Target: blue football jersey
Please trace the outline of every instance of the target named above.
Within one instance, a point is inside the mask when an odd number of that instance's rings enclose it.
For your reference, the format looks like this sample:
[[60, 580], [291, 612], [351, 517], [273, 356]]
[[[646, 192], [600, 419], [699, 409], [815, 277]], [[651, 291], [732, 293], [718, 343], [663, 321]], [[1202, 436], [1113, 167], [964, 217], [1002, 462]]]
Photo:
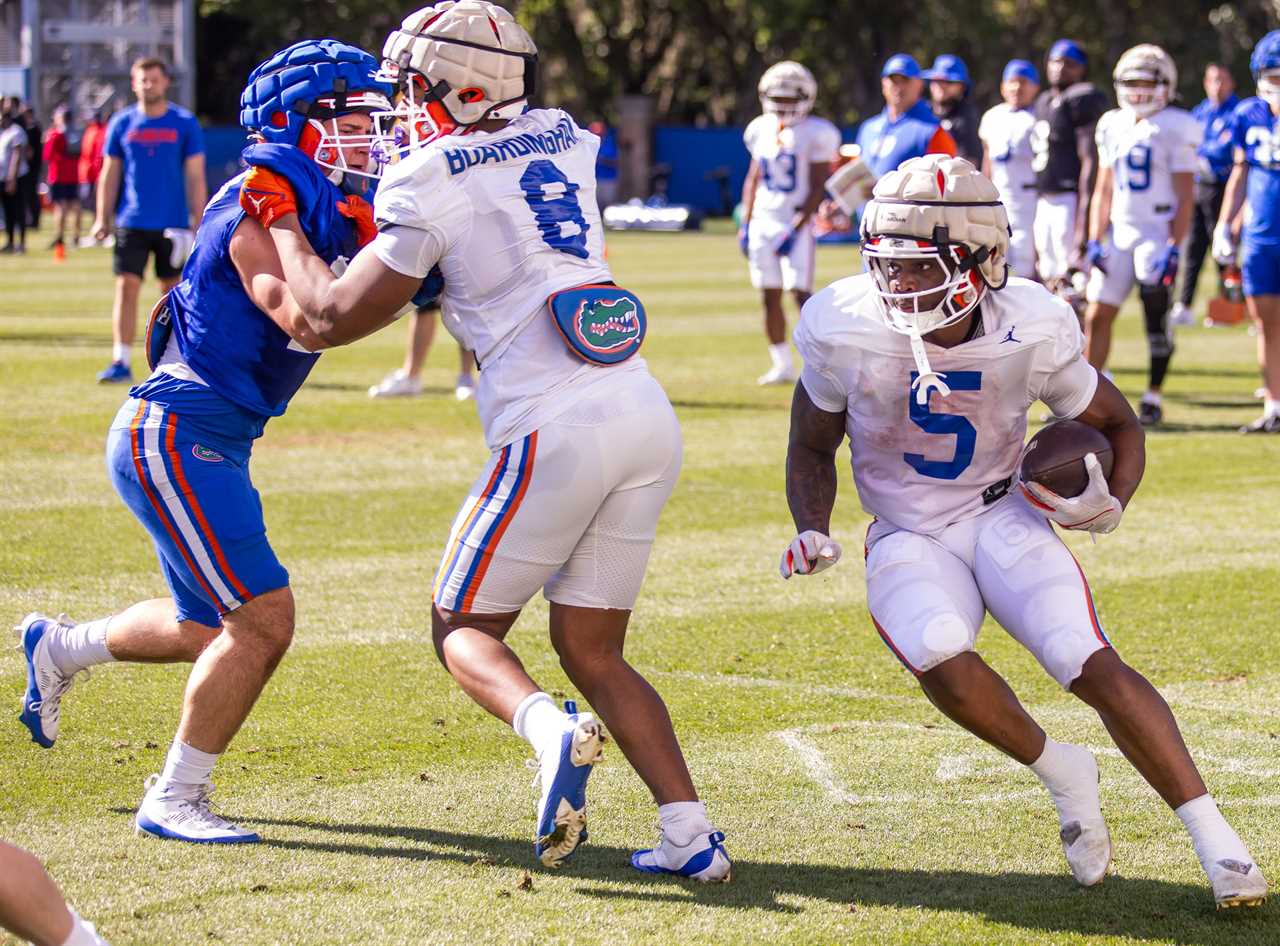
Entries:
[[896, 119], [891, 118], [887, 109], [863, 122], [856, 135], [863, 160], [876, 178], [895, 169], [905, 160], [925, 155], [933, 148], [940, 129], [940, 122], [925, 102], [921, 101]]
[[1246, 197], [1246, 210], [1243, 238], [1245, 242], [1266, 246], [1280, 246], [1280, 124], [1266, 102], [1256, 97], [1251, 97], [1238, 105], [1232, 117], [1233, 146], [1243, 152], [1249, 170]]
[[[243, 173], [226, 184], [207, 206], [191, 256], [184, 268], [182, 280], [169, 295], [174, 338], [183, 359], [208, 386], [208, 391], [259, 420], [258, 432], [266, 418], [281, 415], [313, 367], [320, 354], [306, 351], [254, 304], [245, 291], [230, 255], [230, 239], [245, 215], [238, 202]], [[256, 144], [244, 151], [246, 164], [267, 166], [289, 180], [297, 196], [300, 224], [317, 254], [329, 264], [340, 256], [353, 257], [358, 248], [354, 223], [336, 210], [345, 197], [303, 152], [288, 145]], [[173, 402], [176, 395], [199, 398], [201, 391], [194, 385], [175, 386], [159, 374], [131, 391], [136, 397], [161, 401], [181, 413], [184, 406]]]

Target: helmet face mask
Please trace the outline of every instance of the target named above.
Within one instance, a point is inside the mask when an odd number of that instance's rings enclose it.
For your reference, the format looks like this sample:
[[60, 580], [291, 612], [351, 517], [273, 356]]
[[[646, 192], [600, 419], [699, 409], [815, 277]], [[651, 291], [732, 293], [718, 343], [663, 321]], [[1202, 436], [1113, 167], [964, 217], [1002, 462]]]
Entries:
[[1172, 60], [1161, 47], [1151, 44], [1142, 44], [1126, 51], [1119, 59], [1113, 72], [1117, 101], [1120, 107], [1140, 118], [1145, 118], [1168, 106], [1175, 92], [1177, 83], [1177, 70]]
[[[387, 97], [374, 93], [362, 93], [357, 96], [348, 96], [343, 111], [326, 118], [309, 118], [297, 145], [310, 155], [315, 163], [329, 172], [326, 177], [335, 184], [342, 184], [347, 175], [353, 175], [363, 181], [348, 181], [358, 192], [366, 189], [368, 180], [379, 178], [388, 160], [383, 140], [376, 127], [375, 115], [383, 113], [391, 107]], [[317, 105], [333, 109], [334, 99], [319, 99]], [[351, 121], [354, 116], [367, 117], [367, 121]]]
[[[873, 235], [863, 243], [863, 256], [876, 284], [877, 294], [883, 306], [882, 315], [889, 327], [903, 334], [923, 336], [960, 321], [978, 305], [986, 290], [986, 285], [971, 262], [972, 255], [965, 245], [891, 235]], [[933, 283], [920, 289], [894, 290], [904, 279], [909, 284]]]

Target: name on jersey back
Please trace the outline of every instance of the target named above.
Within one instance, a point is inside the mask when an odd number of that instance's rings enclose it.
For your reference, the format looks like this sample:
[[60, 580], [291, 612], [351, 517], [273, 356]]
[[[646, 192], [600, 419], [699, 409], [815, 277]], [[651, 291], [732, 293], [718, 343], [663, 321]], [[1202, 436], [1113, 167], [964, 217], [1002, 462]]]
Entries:
[[517, 159], [535, 153], [549, 156], [558, 154], [573, 147], [579, 140], [578, 130], [568, 118], [562, 118], [553, 129], [540, 133], [524, 133], [489, 144], [473, 147], [443, 149], [451, 176], [457, 175], [474, 166]]

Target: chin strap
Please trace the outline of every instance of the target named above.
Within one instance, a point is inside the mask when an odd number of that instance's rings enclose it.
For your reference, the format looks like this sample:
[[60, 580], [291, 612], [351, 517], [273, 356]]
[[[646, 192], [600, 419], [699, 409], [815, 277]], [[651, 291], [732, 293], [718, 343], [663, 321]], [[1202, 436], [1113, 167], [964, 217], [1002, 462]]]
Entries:
[[912, 386], [916, 393], [917, 404], [927, 407], [931, 391], [936, 388], [943, 397], [950, 396], [950, 388], [944, 383], [945, 374], [933, 371], [929, 363], [922, 338], [918, 331], [912, 331], [909, 335], [910, 344], [918, 375]]

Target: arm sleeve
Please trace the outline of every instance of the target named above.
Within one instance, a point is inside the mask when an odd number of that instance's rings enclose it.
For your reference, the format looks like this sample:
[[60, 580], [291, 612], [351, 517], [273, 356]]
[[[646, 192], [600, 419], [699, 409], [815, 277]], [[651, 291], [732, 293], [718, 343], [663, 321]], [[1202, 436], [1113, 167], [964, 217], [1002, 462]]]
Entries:
[[371, 246], [373, 254], [389, 268], [403, 275], [425, 279], [443, 254], [444, 246], [438, 234], [433, 231], [405, 225], [389, 224], [380, 226], [379, 231]]
[[1057, 311], [1057, 332], [1051, 342], [1039, 345], [1032, 373], [1032, 398], [1041, 400], [1060, 418], [1074, 418], [1087, 408], [1097, 390], [1098, 374], [1083, 356], [1083, 336], [1074, 313], [1065, 302], [1056, 298], [1052, 300]]
[[121, 130], [122, 122], [119, 115], [111, 120], [107, 130], [104, 149], [105, 154], [110, 157], [123, 160], [124, 155]]
[[204, 153], [205, 149], [202, 129], [197, 119], [191, 117], [187, 120], [183, 140], [183, 159]]
[[951, 156], [957, 156], [957, 146], [952, 136], [945, 129], [938, 127], [926, 146], [926, 154], [943, 154]]

